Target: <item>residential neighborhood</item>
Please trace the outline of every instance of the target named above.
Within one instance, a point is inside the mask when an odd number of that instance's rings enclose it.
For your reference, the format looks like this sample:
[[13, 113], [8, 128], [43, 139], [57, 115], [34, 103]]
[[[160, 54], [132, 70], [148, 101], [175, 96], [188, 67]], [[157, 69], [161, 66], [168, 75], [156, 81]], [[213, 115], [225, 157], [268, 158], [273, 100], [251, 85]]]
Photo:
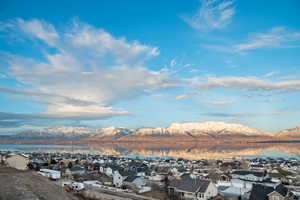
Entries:
[[31, 153], [9, 152], [0, 152], [1, 165], [21, 170], [30, 170], [39, 175], [46, 177], [62, 187], [67, 191], [73, 193], [82, 193], [88, 191], [98, 194], [100, 198], [102, 194], [114, 195], [115, 198], [140, 199], [159, 199], [182, 200], [188, 199], [203, 200], [213, 199], [216, 200], [240, 200], [295, 200], [300, 199], [300, 161], [295, 158], [283, 159], [285, 158], [235, 158], [223, 160], [189, 160], [181, 158], [158, 158], [144, 157], [146, 158], [123, 156], [71, 153], [45, 153], [35, 152]]

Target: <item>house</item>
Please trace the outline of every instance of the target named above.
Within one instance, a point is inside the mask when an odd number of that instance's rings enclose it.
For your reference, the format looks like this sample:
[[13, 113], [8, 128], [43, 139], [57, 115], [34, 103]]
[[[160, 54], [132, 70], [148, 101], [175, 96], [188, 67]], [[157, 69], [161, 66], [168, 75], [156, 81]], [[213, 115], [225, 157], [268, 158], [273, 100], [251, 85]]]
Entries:
[[29, 161], [28, 157], [22, 154], [11, 154], [7, 156], [6, 161], [7, 165], [10, 167], [15, 168], [19, 170], [26, 170], [27, 168], [27, 164], [28, 166]]
[[148, 175], [148, 179], [151, 181], [155, 181], [160, 182], [164, 180], [165, 179], [165, 175], [153, 173], [153, 171], [149, 177]]
[[29, 168], [32, 169], [39, 170], [39, 169], [48, 165], [48, 162], [44, 160], [40, 159], [34, 159], [36, 160], [31, 160], [28, 165]]
[[232, 162], [225, 162], [219, 163], [219, 166], [222, 168], [236, 169], [237, 168], [240, 166], [240, 163], [231, 161]]
[[186, 173], [187, 173], [187, 169], [186, 169], [182, 167], [176, 167], [178, 168], [175, 167], [173, 168], [171, 168], [170, 171], [172, 173], [175, 175], [179, 175], [180, 176]]
[[120, 171], [116, 171], [113, 175], [113, 184], [117, 187], [121, 187], [123, 184], [124, 177], [118, 172]]
[[272, 182], [281, 182], [284, 178], [284, 176], [278, 173], [269, 173], [268, 172], [267, 177], [271, 179]]
[[144, 163], [142, 162], [132, 161], [128, 163], [127, 170], [134, 172], [138, 175], [136, 176], [146, 176], [146, 174], [150, 172], [149, 167]]
[[170, 198], [171, 199], [178, 199], [182, 200], [185, 199], [206, 200], [216, 196], [218, 193], [217, 187], [210, 181], [208, 180], [198, 179], [194, 179], [190, 177], [190, 175], [186, 174], [188, 175], [183, 175], [180, 179], [176, 179], [172, 180], [169, 182], [168, 191]]
[[117, 187], [121, 187], [123, 185], [124, 181], [127, 177], [135, 175], [135, 173], [131, 171], [117, 170], [116, 170], [113, 175], [113, 184]]
[[83, 184], [87, 186], [91, 186], [97, 188], [101, 188], [103, 185], [103, 183], [99, 181], [95, 180], [90, 180], [92, 181], [83, 181]]
[[117, 165], [108, 165], [102, 168], [100, 166], [100, 172], [103, 171], [103, 173], [104, 173], [108, 176], [113, 176], [114, 172], [119, 171], [117, 170], [121, 170], [121, 168]]
[[265, 170], [264, 165], [260, 164], [250, 164], [249, 167], [249, 169], [254, 170], [264, 170], [264, 168]]
[[251, 171], [235, 171], [231, 173], [232, 178], [237, 179], [245, 180], [250, 181], [254, 181], [258, 182], [259, 180], [259, 182], [263, 181], [266, 175], [266, 173], [265, 172]]
[[66, 170], [65, 174], [68, 175], [73, 175], [77, 174], [75, 175], [80, 175], [85, 173], [85, 168], [79, 165], [74, 165], [73, 167], [66, 169]]
[[234, 199], [242, 197], [246, 195], [251, 191], [253, 182], [251, 182], [238, 179], [233, 179], [229, 181], [218, 181], [216, 185], [217, 185], [219, 193], [219, 194], [228, 199]]
[[54, 180], [57, 180], [61, 178], [61, 172], [59, 171], [47, 169], [40, 169], [39, 174], [40, 174]]
[[281, 184], [276, 185], [278, 186], [272, 187], [271, 187], [259, 184], [254, 184], [252, 190], [250, 194], [249, 200], [288, 200], [293, 198], [290, 196], [287, 188]]
[[124, 179], [124, 183], [123, 184], [131, 187], [141, 189], [144, 185], [145, 187], [146, 183], [144, 179], [144, 178], [137, 176], [129, 176]]
[[244, 187], [240, 187], [230, 186], [229, 187], [223, 186], [219, 186], [218, 188], [219, 192], [223, 197], [231, 199], [233, 198], [238, 199], [242, 197], [247, 195], [251, 190], [251, 188]]

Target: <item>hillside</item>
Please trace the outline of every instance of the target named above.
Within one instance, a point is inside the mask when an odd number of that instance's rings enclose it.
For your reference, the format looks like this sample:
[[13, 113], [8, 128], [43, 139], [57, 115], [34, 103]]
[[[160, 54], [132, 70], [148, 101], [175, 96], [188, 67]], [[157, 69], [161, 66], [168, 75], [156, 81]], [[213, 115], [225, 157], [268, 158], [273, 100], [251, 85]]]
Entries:
[[21, 171], [11, 168], [4, 167], [0, 166], [0, 200], [31, 200], [36, 199], [59, 200], [74, 200], [79, 199], [69, 193], [66, 193], [60, 186], [44, 177], [41, 176], [31, 171]]

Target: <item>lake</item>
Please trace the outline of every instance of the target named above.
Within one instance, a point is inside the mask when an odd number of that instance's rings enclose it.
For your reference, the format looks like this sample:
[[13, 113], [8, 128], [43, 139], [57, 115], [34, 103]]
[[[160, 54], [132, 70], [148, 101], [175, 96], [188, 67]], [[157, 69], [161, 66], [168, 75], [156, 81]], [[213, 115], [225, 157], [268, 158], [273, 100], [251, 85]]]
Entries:
[[148, 144], [121, 143], [119, 144], [104, 144], [82, 145], [59, 145], [37, 144], [0, 144], [0, 150], [3, 151], [32, 152], [65, 152], [98, 154], [111, 155], [123, 155], [134, 158], [138, 157], [143, 158], [175, 157], [179, 157], [193, 160], [194, 159], [225, 159], [235, 157], [279, 157], [288, 158], [292, 157], [300, 159], [300, 143], [278, 144], [271, 144], [267, 143], [259, 144], [214, 144], [214, 145], [203, 143], [198, 145], [182, 144], [175, 144], [162, 146], [158, 146], [154, 144]]

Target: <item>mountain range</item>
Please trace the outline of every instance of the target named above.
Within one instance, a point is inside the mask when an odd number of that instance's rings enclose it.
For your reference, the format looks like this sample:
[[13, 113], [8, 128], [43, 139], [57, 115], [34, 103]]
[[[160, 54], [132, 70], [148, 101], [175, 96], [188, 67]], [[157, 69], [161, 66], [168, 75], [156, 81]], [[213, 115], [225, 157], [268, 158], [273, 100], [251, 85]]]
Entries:
[[121, 127], [114, 127], [91, 129], [85, 127], [67, 126], [60, 126], [35, 130], [24, 131], [11, 137], [15, 138], [38, 139], [44, 140], [42, 139], [78, 139], [88, 141], [148, 141], [166, 139], [190, 140], [205, 139], [221, 139], [244, 138], [273, 138], [278, 139], [287, 137], [294, 138], [300, 137], [300, 126], [292, 129], [284, 130], [276, 134], [273, 134], [246, 126], [238, 124], [227, 123], [223, 122], [209, 121], [205, 122], [173, 123], [168, 128], [148, 128], [132, 129]]

